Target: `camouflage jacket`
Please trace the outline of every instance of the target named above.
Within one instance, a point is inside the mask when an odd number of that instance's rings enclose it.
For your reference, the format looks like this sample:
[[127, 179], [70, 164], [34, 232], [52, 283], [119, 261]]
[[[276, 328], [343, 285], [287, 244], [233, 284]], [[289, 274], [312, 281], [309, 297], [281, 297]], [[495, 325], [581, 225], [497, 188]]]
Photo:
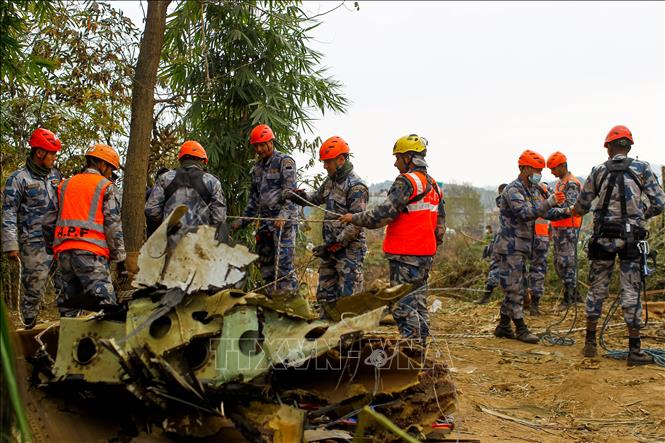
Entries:
[[62, 178], [60, 172], [53, 168], [47, 178], [41, 178], [31, 173], [27, 168], [23, 167], [15, 171], [8, 178], [3, 193], [2, 220], [2, 252], [19, 250], [19, 243], [27, 243], [44, 242], [43, 224], [47, 215], [57, 215], [57, 187]]
[[[126, 256], [121, 218], [121, 211], [116, 196], [117, 190], [112, 183], [106, 190], [103, 198], [102, 207], [104, 232], [110, 253], [110, 261], [120, 262], [125, 260]], [[55, 231], [55, 227], [57, 220], [59, 203], [56, 198], [56, 209], [53, 213], [49, 212], [44, 222], [44, 233], [46, 241], [47, 251], [51, 253], [53, 244]], [[97, 170], [90, 168], [86, 168], [83, 173], [101, 175]]]
[[182, 187], [178, 189], [166, 200], [165, 191], [174, 179], [176, 175], [176, 170], [171, 170], [160, 176], [151, 190], [145, 205], [145, 215], [154, 222], [161, 223], [177, 206], [184, 205], [188, 207], [188, 211], [181, 221], [185, 232], [190, 231], [192, 227], [203, 225], [217, 226], [221, 223], [226, 221], [226, 203], [220, 181], [213, 174], [203, 173], [202, 180], [211, 198], [208, 205], [194, 188]]
[[[296, 190], [296, 165], [292, 157], [278, 151], [274, 150], [273, 155], [268, 158], [259, 160], [250, 172], [252, 180], [249, 200], [243, 214], [247, 217], [262, 217], [288, 219], [294, 220], [297, 216], [297, 210], [295, 204], [283, 198], [284, 190]], [[260, 226], [273, 225], [274, 221], [261, 221]], [[252, 220], [243, 220], [242, 225], [248, 225]]]
[[[665, 207], [665, 194], [649, 164], [638, 160], [633, 160], [629, 167], [641, 183], [637, 183], [629, 173], [624, 173], [626, 208], [629, 223], [643, 227], [644, 221], [661, 213]], [[581, 192], [574, 207], [575, 214], [583, 215], [590, 211], [593, 200], [598, 196], [598, 201], [594, 209], [594, 224], [598, 224], [601, 214], [601, 210], [609, 180], [600, 182], [607, 169], [604, 163], [593, 168], [584, 184]], [[606, 221], [621, 221], [622, 217], [621, 210], [621, 203], [618, 186], [615, 184], [609, 203]], [[611, 160], [621, 160], [627, 157], [623, 155], [617, 155]], [[649, 203], [648, 206], [642, 198], [645, 195]]]
[[545, 195], [539, 185], [531, 185], [528, 189], [519, 178], [507, 185], [498, 200], [500, 227], [493, 245], [493, 253], [507, 255], [516, 253], [527, 256], [531, 255], [534, 239], [534, 230], [535, 220], [540, 217], [551, 220], [561, 219], [570, 216], [570, 210], [566, 208], [552, 208], [547, 200], [549, 194]]
[[[352, 169], [347, 175], [332, 178], [328, 177], [316, 191], [307, 195], [307, 200], [316, 205], [325, 204], [327, 210], [340, 214], [361, 212], [366, 209], [369, 197], [368, 188]], [[364, 249], [365, 241], [365, 234], [361, 227], [351, 224], [344, 225], [340, 222], [323, 223], [323, 241], [328, 244], [340, 242], [347, 246], [356, 240]], [[338, 216], [326, 212], [323, 219], [330, 220], [337, 220]]]
[[564, 192], [566, 200], [563, 204], [558, 205], [558, 207], [570, 207], [574, 205], [578, 198], [581, 191], [581, 186], [577, 181], [567, 178], [573, 174], [569, 171], [567, 176], [557, 180], [553, 190]]
[[[410, 182], [400, 174], [396, 179], [388, 192], [386, 200], [372, 209], [359, 213], [353, 215], [352, 223], [356, 225], [372, 229], [382, 227], [387, 225], [395, 219], [406, 207], [413, 192], [413, 188]], [[436, 241], [438, 246], [442, 243], [445, 232], [445, 202], [442, 197], [439, 203], [437, 225], [435, 232]], [[390, 254], [386, 254], [387, 258], [416, 266], [420, 265], [420, 260], [411, 256], [406, 256]], [[411, 172], [422, 172], [427, 173], [426, 168], [413, 168]]]

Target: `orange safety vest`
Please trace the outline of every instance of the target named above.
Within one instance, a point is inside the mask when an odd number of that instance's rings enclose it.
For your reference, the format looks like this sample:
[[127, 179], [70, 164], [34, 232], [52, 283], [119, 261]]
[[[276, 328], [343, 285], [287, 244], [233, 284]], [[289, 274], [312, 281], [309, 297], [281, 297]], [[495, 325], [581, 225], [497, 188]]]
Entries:
[[[535, 222], [534, 231], [536, 236], [543, 237], [549, 237], [549, 225], [550, 227], [549, 221], [543, 218], [537, 218]], [[540, 185], [544, 192], [544, 195], [547, 195], [547, 189], [545, 185], [542, 184]]]
[[412, 172], [402, 174], [412, 185], [413, 191], [404, 212], [401, 213], [387, 226], [382, 250], [386, 253], [399, 255], [434, 256], [437, 248], [435, 234], [438, 215], [438, 207], [442, 193], [437, 183], [431, 180], [430, 189], [423, 197], [413, 201], [418, 195], [422, 195], [426, 191], [428, 182], [427, 175], [421, 172]]
[[101, 175], [90, 173], [80, 173], [62, 182], [58, 187], [59, 210], [56, 225], [53, 251], [56, 256], [62, 251], [71, 250], [85, 250], [104, 257], [109, 258], [110, 254], [103, 227], [104, 217], [102, 209], [104, 195], [111, 182]]
[[[582, 217], [578, 216], [571, 217], [551, 222], [552, 227], [557, 228], [580, 228], [582, 221]], [[569, 172], [566, 176], [558, 181], [554, 189], [558, 192], [564, 192], [567, 185], [570, 181], [577, 183], [581, 187], [581, 183], [573, 174]]]

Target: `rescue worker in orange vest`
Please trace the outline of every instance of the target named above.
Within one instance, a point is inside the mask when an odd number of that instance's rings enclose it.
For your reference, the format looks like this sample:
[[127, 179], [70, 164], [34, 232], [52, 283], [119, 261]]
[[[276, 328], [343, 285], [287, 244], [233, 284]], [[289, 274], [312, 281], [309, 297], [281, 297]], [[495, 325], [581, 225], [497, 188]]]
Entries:
[[[534, 238], [530, 262], [528, 277], [528, 282], [530, 294], [529, 314], [533, 316], [540, 316], [539, 306], [544, 290], [550, 239], [550, 226], [549, 221], [541, 217], [536, 219], [534, 227]], [[549, 198], [550, 192], [545, 184], [541, 183], [539, 185], [543, 198]]]
[[52, 247], [59, 273], [59, 291], [57, 302], [59, 307], [95, 311], [114, 311], [118, 306], [110, 274], [110, 262], [117, 262], [117, 270], [120, 275], [127, 274], [124, 267], [125, 253], [120, 210], [115, 194], [116, 190], [111, 181], [113, 171], [120, 169], [119, 156], [115, 150], [108, 145], [96, 144], [85, 153], [86, 167], [84, 171], [62, 182], [58, 188], [58, 210], [54, 233], [50, 230], [45, 233], [48, 245]]
[[429, 333], [429, 320], [427, 298], [427, 281], [437, 247], [442, 243], [445, 232], [445, 212], [442, 192], [436, 181], [427, 174], [427, 164], [425, 160], [427, 140], [415, 134], [399, 138], [392, 149], [396, 159], [395, 166], [400, 173], [391, 187], [386, 200], [375, 208], [354, 214], [348, 213], [340, 217], [340, 221], [372, 229], [387, 226], [382, 249], [389, 261], [391, 286], [408, 282], [413, 285], [414, 291], [400, 300], [392, 311], [402, 337], [420, 340], [421, 344], [426, 344]]
[[[575, 216], [551, 222], [554, 251], [554, 263], [557, 274], [564, 284], [564, 297], [559, 309], [566, 309], [571, 303], [579, 301], [577, 286], [577, 244], [582, 217]], [[582, 189], [581, 182], [568, 170], [567, 159], [563, 153], [557, 151], [548, 157], [547, 166], [558, 180], [555, 186], [555, 191], [565, 193], [566, 202], [560, 207], [570, 207], [574, 205]]]

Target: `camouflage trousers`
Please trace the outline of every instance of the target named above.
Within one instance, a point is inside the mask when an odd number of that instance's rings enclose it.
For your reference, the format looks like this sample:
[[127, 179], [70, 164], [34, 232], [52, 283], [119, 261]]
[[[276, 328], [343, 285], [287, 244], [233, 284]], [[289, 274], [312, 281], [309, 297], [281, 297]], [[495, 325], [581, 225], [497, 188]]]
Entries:
[[58, 276], [58, 294], [57, 303], [59, 307], [92, 311], [98, 311], [102, 309], [117, 305], [117, 301], [110, 273], [109, 263], [106, 258], [87, 251], [77, 250], [70, 250], [59, 253], [57, 257]]
[[[291, 224], [286, 224], [283, 229], [280, 237], [280, 230], [271, 225], [260, 227], [256, 235], [256, 252], [259, 256], [258, 261], [264, 284], [267, 285], [264, 292], [269, 295], [275, 292], [294, 292], [297, 288], [297, 282], [294, 270], [295, 230], [295, 225]], [[276, 278], [278, 281], [274, 284], [270, 284], [275, 282]]]
[[[619, 268], [620, 272], [620, 287], [619, 296], [625, 322], [631, 327], [637, 329], [642, 326], [641, 320], [642, 308], [639, 293], [641, 286], [640, 261], [636, 260], [620, 260]], [[586, 304], [586, 314], [588, 320], [597, 320], [601, 317], [603, 303], [609, 293], [609, 286], [615, 264], [615, 260], [590, 260], [589, 278], [590, 288], [587, 295]]]
[[530, 290], [533, 301], [537, 304], [542, 297], [544, 290], [545, 280], [547, 269], [547, 260], [549, 249], [549, 237], [539, 236], [535, 236], [534, 239], [528, 277]]
[[23, 318], [33, 318], [37, 316], [44, 296], [53, 261], [52, 255], [48, 254], [43, 243], [36, 242], [34, 243], [26, 243], [20, 244], [19, 254], [21, 261], [21, 282], [23, 289], [20, 301], [20, 309]]
[[433, 261], [433, 257], [417, 257], [422, 260], [422, 264], [418, 266], [394, 260], [389, 260], [390, 276], [390, 282], [391, 286], [406, 283], [412, 284], [414, 291], [403, 298], [394, 306], [391, 312], [397, 324], [402, 337], [425, 340], [430, 335], [429, 330], [429, 318], [427, 296], [427, 290], [422, 290], [418, 291], [417, 289], [426, 289], [430, 269]]
[[554, 258], [554, 263], [557, 274], [566, 286], [576, 286], [577, 276], [577, 255], [578, 229], [574, 228], [552, 228], [552, 235]]
[[362, 290], [364, 281], [362, 270], [364, 258], [364, 250], [360, 244], [351, 243], [348, 247], [333, 254], [326, 258], [321, 260], [319, 267], [319, 278], [317, 290], [317, 300], [320, 302], [333, 302], [339, 298], [351, 295]]
[[487, 288], [492, 289], [496, 288], [499, 284], [498, 264], [496, 259], [492, 256], [490, 263], [490, 265], [486, 284]]
[[497, 262], [499, 270], [499, 280], [505, 295], [500, 309], [500, 313], [508, 316], [513, 319], [520, 319], [524, 317], [524, 313], [523, 309], [525, 290], [526, 257], [520, 254], [512, 254], [508, 255], [502, 254], [496, 254]]

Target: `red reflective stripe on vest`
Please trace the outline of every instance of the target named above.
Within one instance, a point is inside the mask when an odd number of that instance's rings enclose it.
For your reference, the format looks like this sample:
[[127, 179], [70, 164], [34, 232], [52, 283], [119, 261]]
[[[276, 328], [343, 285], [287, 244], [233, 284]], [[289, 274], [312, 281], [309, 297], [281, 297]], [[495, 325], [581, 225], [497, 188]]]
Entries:
[[[417, 201], [408, 204], [405, 212], [400, 213], [397, 218], [388, 224], [383, 244], [383, 251], [386, 253], [400, 255], [431, 256], [436, 253], [436, 243], [435, 232], [438, 216], [438, 207], [440, 200], [440, 191], [437, 184], [432, 181], [430, 191], [422, 198]], [[420, 172], [402, 174], [411, 184], [413, 188], [410, 200], [423, 192], [427, 187], [427, 176]]]
[[100, 175], [88, 173], [82, 173], [62, 182], [58, 188], [59, 211], [55, 229], [54, 250], [55, 255], [66, 250], [85, 250], [108, 258], [110, 253], [103, 229], [104, 218], [102, 208], [105, 191], [112, 183]]
[[[571, 217], [560, 220], [552, 221], [551, 223], [552, 227], [557, 228], [579, 228], [582, 223], [582, 217], [578, 216], [574, 216], [576, 217]], [[566, 185], [571, 181], [577, 183], [581, 190], [581, 183], [573, 174], [569, 172], [566, 176], [558, 181], [554, 189], [558, 192], [565, 192]]]

